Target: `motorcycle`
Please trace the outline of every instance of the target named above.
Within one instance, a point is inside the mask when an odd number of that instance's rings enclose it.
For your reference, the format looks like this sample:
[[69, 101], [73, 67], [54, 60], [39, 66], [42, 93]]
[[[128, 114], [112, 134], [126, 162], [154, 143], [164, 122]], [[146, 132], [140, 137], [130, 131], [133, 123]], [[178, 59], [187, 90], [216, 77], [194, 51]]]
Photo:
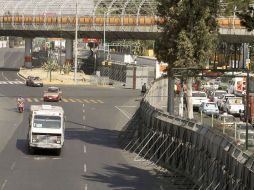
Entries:
[[22, 113], [24, 110], [24, 102], [18, 102], [17, 108], [19, 113]]

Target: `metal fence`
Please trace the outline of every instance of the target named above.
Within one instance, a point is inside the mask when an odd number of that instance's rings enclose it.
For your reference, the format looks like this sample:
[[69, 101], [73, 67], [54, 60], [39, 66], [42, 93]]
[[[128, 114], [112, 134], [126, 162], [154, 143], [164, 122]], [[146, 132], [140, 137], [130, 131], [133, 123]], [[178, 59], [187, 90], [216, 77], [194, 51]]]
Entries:
[[222, 189], [235, 190], [254, 189], [254, 158], [236, 146], [232, 140], [210, 127], [206, 127], [199, 124], [194, 121], [175, 116], [156, 108], [159, 102], [152, 102], [151, 96], [152, 94], [159, 98], [161, 91], [165, 85], [164, 79], [154, 82], [146, 96], [142, 102], [139, 109], [128, 124], [126, 130], [120, 135], [120, 143], [124, 150], [137, 153], [134, 159], [137, 161], [144, 159], [151, 161], [151, 165], [170, 169], [183, 174], [195, 183], [188, 189], [224, 190]]

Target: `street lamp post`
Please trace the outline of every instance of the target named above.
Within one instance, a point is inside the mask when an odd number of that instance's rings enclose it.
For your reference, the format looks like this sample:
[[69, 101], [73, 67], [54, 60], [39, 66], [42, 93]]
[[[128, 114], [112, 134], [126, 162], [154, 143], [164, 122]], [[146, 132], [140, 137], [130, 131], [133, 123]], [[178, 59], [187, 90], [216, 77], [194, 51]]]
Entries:
[[76, 0], [76, 15], [75, 30], [75, 55], [74, 70], [74, 81], [76, 85], [77, 81], [77, 75], [76, 77], [77, 73], [77, 52], [78, 54], [77, 46], [78, 42], [77, 38], [78, 30], [78, 0]]
[[106, 39], [106, 16], [105, 18], [106, 15], [104, 11], [104, 24], [103, 37], [103, 41], [104, 55], [104, 60], [105, 58], [105, 47], [106, 49], [105, 45], [106, 41], [105, 43]]

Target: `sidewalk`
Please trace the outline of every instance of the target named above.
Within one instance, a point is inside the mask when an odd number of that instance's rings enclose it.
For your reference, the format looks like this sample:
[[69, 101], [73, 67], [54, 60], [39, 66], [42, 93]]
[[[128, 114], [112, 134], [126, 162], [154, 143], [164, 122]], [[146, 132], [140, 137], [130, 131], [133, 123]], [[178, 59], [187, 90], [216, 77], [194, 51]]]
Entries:
[[[50, 76], [49, 72], [44, 71], [42, 68], [35, 68], [29, 69], [25, 68], [21, 68], [18, 74], [23, 78], [25, 79], [26, 78], [29, 76], [37, 76], [41, 78], [43, 82], [43, 84], [54, 84], [69, 85], [73, 85], [75, 84], [74, 77], [74, 72], [70, 72], [69, 74], [65, 74], [58, 72], [60, 71], [52, 72], [51, 75], [51, 82], [50, 80]], [[83, 73], [78, 72], [76, 76], [77, 82], [76, 84], [83, 85], [90, 85], [90, 84], [91, 79], [90, 76]]]

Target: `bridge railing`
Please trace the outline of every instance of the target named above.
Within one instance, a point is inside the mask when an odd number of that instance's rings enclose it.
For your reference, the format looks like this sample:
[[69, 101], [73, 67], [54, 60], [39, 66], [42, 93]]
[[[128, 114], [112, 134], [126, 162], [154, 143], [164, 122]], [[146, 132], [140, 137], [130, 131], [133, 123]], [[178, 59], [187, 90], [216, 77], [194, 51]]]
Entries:
[[[159, 17], [155, 16], [141, 15], [110, 15], [106, 16], [102, 15], [78, 15], [78, 22], [81, 27], [86, 25], [93, 26], [103, 26], [104, 24], [108, 26], [153, 26], [153, 25], [157, 26], [158, 22], [163, 24], [163, 19]], [[0, 26], [3, 27], [6, 25], [10, 25], [13, 27], [21, 26], [25, 28], [27, 26], [47, 26], [64, 27], [67, 25], [75, 25], [76, 19], [76, 15], [56, 15], [58, 14], [50, 15], [45, 14], [43, 15], [31, 15], [17, 14], [13, 15], [9, 14], [10, 15], [4, 15], [0, 16]], [[217, 20], [220, 27], [225, 28], [243, 28], [240, 23], [239, 18], [227, 17], [218, 17]]]
[[166, 86], [163, 78], [155, 81], [142, 102], [139, 110], [132, 120], [135, 123], [130, 123], [130, 128], [126, 130], [123, 136], [122, 145], [125, 150], [137, 153], [135, 160], [142, 161], [144, 157], [152, 163], [148, 165], [159, 166], [182, 173], [196, 183], [189, 189], [196, 189], [197, 186], [200, 189], [233, 189], [237, 190], [250, 189], [254, 189], [254, 158], [249, 153], [242, 150], [229, 138], [210, 127], [206, 127], [194, 121], [179, 117], [174, 115], [170, 115], [160, 109], [156, 108], [151, 95], [160, 95], [160, 91]]

